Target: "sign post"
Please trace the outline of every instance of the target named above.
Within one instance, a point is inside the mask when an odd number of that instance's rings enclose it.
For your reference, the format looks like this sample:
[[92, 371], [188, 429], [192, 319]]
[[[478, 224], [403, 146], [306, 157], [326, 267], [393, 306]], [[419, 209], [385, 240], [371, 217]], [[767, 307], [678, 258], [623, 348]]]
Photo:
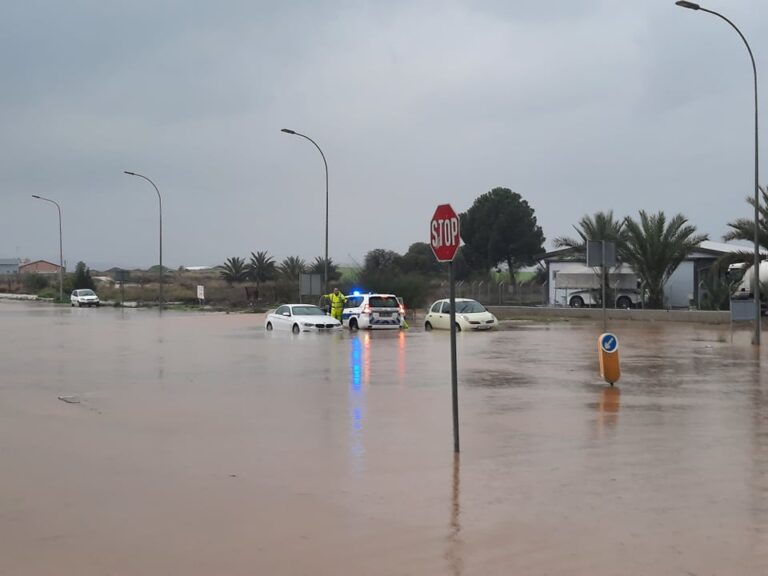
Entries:
[[197, 297], [201, 306], [204, 305], [205, 295], [205, 290], [203, 285], [197, 285]]
[[451, 362], [452, 402], [454, 453], [460, 453], [459, 432], [457, 369], [456, 336], [455, 303], [455, 279], [453, 261], [460, 245], [459, 217], [449, 204], [442, 204], [437, 207], [430, 222], [430, 244], [436, 259], [440, 262], [448, 262], [449, 266], [450, 300], [450, 328]]

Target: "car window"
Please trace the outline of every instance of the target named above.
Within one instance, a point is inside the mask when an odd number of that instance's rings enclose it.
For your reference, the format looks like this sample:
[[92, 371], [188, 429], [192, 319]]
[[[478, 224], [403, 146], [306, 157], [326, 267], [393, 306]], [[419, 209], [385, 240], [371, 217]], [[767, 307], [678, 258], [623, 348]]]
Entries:
[[440, 313], [441, 305], [442, 307], [442, 303], [443, 302], [439, 301], [435, 303], [434, 303], [431, 309], [431, 312], [434, 313]]
[[444, 302], [443, 301], [442, 312], [444, 314], [449, 314], [450, 312], [450, 302], [448, 301]]
[[294, 306], [292, 310], [294, 315], [319, 316], [324, 316], [325, 314], [321, 309], [316, 306]]
[[363, 301], [363, 296], [349, 296], [344, 304], [344, 308], [356, 308], [361, 306]]
[[285, 312], [288, 311], [288, 307], [286, 306], [280, 306], [275, 312], [275, 314], [280, 315], [281, 315]]
[[399, 308], [399, 304], [395, 296], [371, 296], [369, 302], [370, 306], [373, 308]]
[[484, 306], [477, 302], [472, 300], [473, 301], [469, 301], [457, 302], [456, 307], [457, 313], [462, 313], [466, 314], [471, 313], [482, 313], [487, 311]]

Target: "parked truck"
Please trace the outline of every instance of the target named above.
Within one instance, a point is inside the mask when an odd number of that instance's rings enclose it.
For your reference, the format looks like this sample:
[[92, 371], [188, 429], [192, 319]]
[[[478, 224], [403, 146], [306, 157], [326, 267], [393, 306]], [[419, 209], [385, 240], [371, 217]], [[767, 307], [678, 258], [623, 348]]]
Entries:
[[[732, 296], [735, 299], [752, 299], [754, 296], [754, 266], [746, 263], [736, 263], [730, 265], [728, 269], [728, 279], [731, 284], [736, 286]], [[763, 292], [763, 286], [768, 285], [768, 261], [762, 261], [759, 266], [759, 276], [761, 295], [761, 300], [764, 301], [768, 300]]]
[[[599, 270], [584, 265], [557, 271], [554, 278], [555, 290], [555, 305], [575, 307], [575, 308], [597, 306], [601, 303], [601, 275]], [[606, 275], [608, 292], [607, 297], [613, 300], [608, 302], [610, 307], [623, 308], [627, 309], [639, 306], [641, 302], [641, 296], [638, 277], [627, 264], [609, 270]]]

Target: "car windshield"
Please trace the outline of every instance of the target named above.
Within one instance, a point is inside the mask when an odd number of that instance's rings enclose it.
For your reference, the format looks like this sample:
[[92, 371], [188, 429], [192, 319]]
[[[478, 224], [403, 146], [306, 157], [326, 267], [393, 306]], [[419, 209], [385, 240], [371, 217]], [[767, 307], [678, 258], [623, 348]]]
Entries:
[[84, 290], [79, 290], [78, 293], [79, 296], [90, 296], [95, 295], [93, 291], [89, 289], [82, 289]]
[[398, 308], [399, 304], [395, 296], [371, 296], [369, 303], [372, 308]]
[[474, 313], [479, 313], [486, 312], [486, 309], [479, 303], [475, 301], [461, 301], [456, 303], [457, 313], [461, 314]]
[[324, 316], [325, 314], [319, 307], [313, 306], [307, 305], [309, 306], [294, 306], [292, 309], [294, 315], [315, 316]]

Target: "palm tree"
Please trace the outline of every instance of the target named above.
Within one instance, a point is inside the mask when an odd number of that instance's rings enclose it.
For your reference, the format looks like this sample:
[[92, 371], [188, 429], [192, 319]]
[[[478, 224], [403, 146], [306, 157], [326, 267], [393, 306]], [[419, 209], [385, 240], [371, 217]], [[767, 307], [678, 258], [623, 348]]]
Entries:
[[273, 258], [265, 251], [259, 251], [255, 253], [252, 251], [248, 268], [251, 278], [256, 281], [258, 287], [261, 282], [265, 282], [273, 279], [276, 274], [276, 264]]
[[[328, 258], [328, 282], [333, 282], [339, 280], [342, 274], [338, 271], [338, 267], [333, 262], [332, 258]], [[310, 267], [309, 271], [313, 274], [318, 274], [323, 275], [325, 269], [324, 265], [325, 261], [323, 257], [318, 256], [314, 260]]]
[[[626, 242], [626, 232], [624, 220], [614, 220], [613, 210], [606, 212], [600, 211], [591, 216], [585, 214], [574, 228], [578, 234], [578, 238], [564, 237], [557, 237], [554, 241], [554, 246], [560, 248], [572, 248], [574, 258], [586, 258], [587, 241], [610, 241], [616, 244], [617, 255], [623, 252]], [[607, 295], [606, 301], [612, 301], [614, 297], [609, 295], [611, 291], [608, 277], [604, 274], [603, 266], [593, 269], [600, 282], [605, 284], [604, 288]], [[595, 291], [594, 298], [599, 303], [602, 299], [602, 291]]]
[[664, 212], [650, 215], [641, 210], [639, 223], [630, 217], [625, 218], [626, 242], [621, 254], [621, 260], [632, 266], [648, 293], [648, 305], [652, 308], [663, 308], [663, 289], [666, 282], [682, 261], [704, 241], [708, 239], [707, 234], [697, 235], [695, 226], [688, 224], [688, 220], [680, 213], [667, 222]]
[[248, 279], [249, 275], [249, 271], [244, 258], [236, 257], [227, 258], [224, 264], [217, 267], [219, 270], [220, 276], [229, 284], [242, 282]]
[[558, 248], [574, 248], [574, 252], [582, 256], [586, 253], [586, 241], [598, 241], [603, 240], [615, 242], [617, 246], [617, 252], [621, 251], [626, 240], [625, 222], [621, 220], [614, 220], [613, 210], [606, 212], [597, 212], [593, 216], [585, 215], [574, 228], [578, 234], [578, 238], [564, 237], [556, 237], [553, 245]]
[[287, 279], [292, 281], [296, 281], [302, 273], [306, 273], [307, 265], [303, 259], [297, 256], [289, 256], [281, 262], [278, 268], [281, 274]]
[[[747, 218], [740, 218], [728, 223], [731, 230], [723, 236], [723, 241], [740, 240], [744, 240], [750, 242], [754, 242], [754, 220]], [[762, 201], [759, 207], [758, 244], [764, 248], [768, 248], [768, 194], [765, 189], [761, 187]], [[754, 208], [754, 198], [746, 197], [747, 202]]]

